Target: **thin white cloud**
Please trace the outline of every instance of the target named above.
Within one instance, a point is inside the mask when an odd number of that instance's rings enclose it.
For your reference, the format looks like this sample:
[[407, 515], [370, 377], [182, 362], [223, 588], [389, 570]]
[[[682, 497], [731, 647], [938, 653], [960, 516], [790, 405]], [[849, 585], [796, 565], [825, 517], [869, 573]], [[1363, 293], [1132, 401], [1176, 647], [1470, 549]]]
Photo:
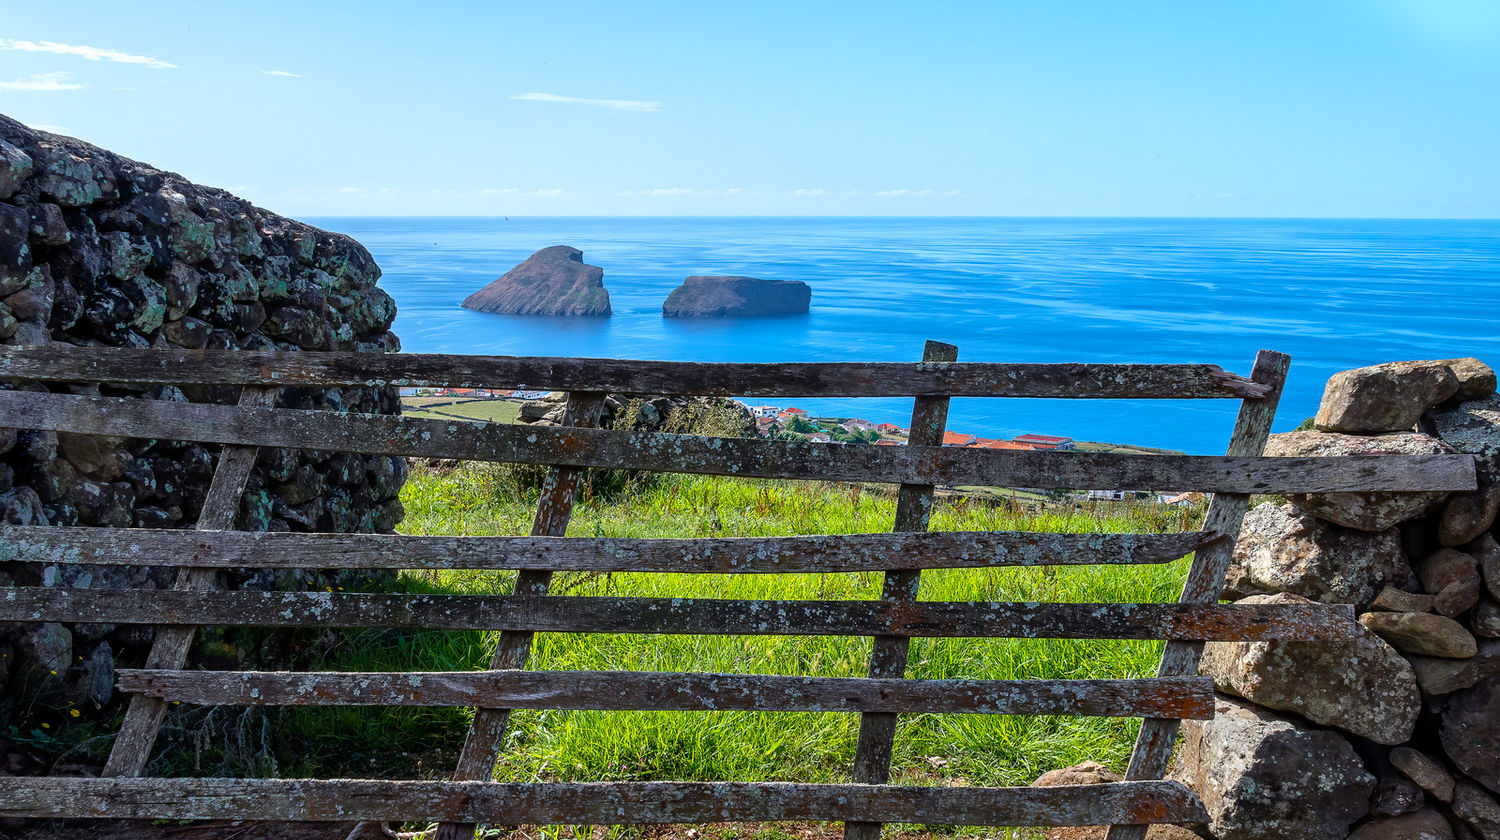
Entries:
[[793, 196], [804, 197], [819, 197], [828, 195], [828, 190], [819, 188], [817, 189], [808, 189], [805, 188], [793, 190], [790, 194]]
[[875, 194], [879, 197], [954, 197], [960, 194], [959, 190], [953, 190], [939, 191], [931, 189], [911, 189], [903, 188], [901, 189], [879, 191]]
[[300, 74], [282, 70], [260, 70], [260, 74], [279, 77], [292, 78], [301, 78]]
[[338, 188], [337, 192], [341, 193], [346, 194], [356, 193], [360, 191], [359, 188], [351, 186], [347, 186], [345, 187]]
[[614, 110], [644, 112], [656, 112], [661, 110], [661, 102], [651, 101], [600, 99], [572, 97], [540, 92], [529, 92], [510, 96], [514, 100], [521, 100], [583, 105]]
[[6, 81], [0, 82], [0, 90], [38, 92], [45, 92], [79, 90], [87, 88], [87, 84], [70, 81], [70, 74], [63, 72], [53, 72], [49, 73], [36, 74], [14, 81]]
[[73, 45], [50, 41], [37, 42], [25, 40], [0, 39], [0, 49], [7, 50], [71, 55], [93, 61], [106, 61], [127, 64], [136, 64], [157, 69], [177, 69], [177, 65], [150, 56], [82, 45]]
[[479, 191], [481, 195], [490, 196], [525, 197], [544, 198], [559, 197], [573, 195], [562, 188], [526, 190], [512, 187], [506, 188], [484, 188]]
[[694, 194], [693, 188], [657, 188], [649, 191], [647, 195], [651, 197], [673, 197]]

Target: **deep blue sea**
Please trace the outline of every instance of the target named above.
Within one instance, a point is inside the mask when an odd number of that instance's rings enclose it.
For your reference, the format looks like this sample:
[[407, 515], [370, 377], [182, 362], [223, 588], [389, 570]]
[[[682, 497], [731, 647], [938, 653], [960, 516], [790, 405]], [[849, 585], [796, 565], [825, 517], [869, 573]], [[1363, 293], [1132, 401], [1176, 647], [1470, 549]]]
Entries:
[[[558, 218], [324, 218], [313, 223], [354, 236], [371, 250], [400, 309], [395, 328], [406, 351], [727, 361], [916, 361], [927, 338], [957, 344], [965, 361], [1208, 362], [1247, 375], [1257, 348], [1277, 349], [1293, 356], [1292, 372], [1275, 428], [1286, 431], [1315, 412], [1325, 379], [1338, 370], [1390, 360], [1468, 356], [1500, 362], [1500, 221], [1390, 220], [891, 218]], [[1210, 453], [1222, 452], [1238, 404], [1228, 400], [1139, 401], [959, 399], [952, 406], [949, 428], [989, 436], [1041, 433]], [[603, 267], [615, 314], [602, 319], [501, 316], [463, 310], [460, 301], [542, 247], [558, 244], [580, 248], [586, 262]], [[664, 320], [660, 304], [683, 277], [696, 274], [734, 274], [805, 281], [813, 289], [810, 315], [766, 319]], [[907, 424], [910, 398], [853, 401], [781, 400], [813, 411]]]

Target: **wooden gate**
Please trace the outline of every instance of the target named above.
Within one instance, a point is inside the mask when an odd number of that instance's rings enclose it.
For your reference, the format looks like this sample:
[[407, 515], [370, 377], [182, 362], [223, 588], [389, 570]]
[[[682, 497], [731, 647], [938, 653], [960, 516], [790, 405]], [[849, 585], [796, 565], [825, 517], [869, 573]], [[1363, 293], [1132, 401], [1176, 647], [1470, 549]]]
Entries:
[[[476, 824], [626, 824], [798, 820], [845, 821], [847, 838], [876, 838], [884, 822], [1024, 826], [1112, 825], [1111, 838], [1140, 838], [1148, 824], [1205, 821], [1204, 807], [1185, 786], [1162, 780], [1180, 719], [1212, 717], [1212, 682], [1196, 673], [1203, 640], [1337, 640], [1353, 633], [1352, 607], [1332, 605], [1221, 605], [1220, 591], [1250, 493], [1469, 490], [1476, 486], [1471, 457], [1260, 458], [1288, 366], [1287, 356], [1263, 350], [1248, 378], [1200, 364], [959, 364], [950, 345], [929, 343], [921, 363], [724, 364], [504, 357], [137, 350], [53, 347], [0, 351], [0, 381], [243, 385], [238, 407], [11, 390], [0, 391], [0, 427], [219, 443], [223, 451], [196, 531], [23, 527], [0, 530], [0, 560], [47, 564], [134, 564], [178, 567], [176, 589], [144, 591], [16, 587], [0, 590], [0, 620], [151, 624], [158, 628], [144, 669], [119, 671], [119, 688], [133, 695], [103, 778], [0, 778], [0, 817], [377, 821], [440, 820], [442, 838], [471, 837]], [[490, 781], [512, 708], [806, 711], [858, 713], [861, 726], [849, 784], [643, 782], [503, 784]], [[549, 465], [530, 537], [479, 538], [236, 532], [230, 529], [259, 446]], [[167, 701], [203, 704], [346, 704], [474, 707], [476, 712], [452, 781], [143, 778]], [[748, 477], [900, 484], [894, 534], [701, 540], [564, 538], [583, 470], [603, 467]], [[1125, 782], [1070, 788], [930, 788], [887, 785], [897, 716], [912, 712], [1144, 717]], [[1242, 406], [1225, 456], [1151, 456], [941, 447], [951, 397], [1238, 399]], [[536, 632], [840, 635], [874, 637], [868, 679], [679, 673], [525, 671]], [[783, 397], [913, 396], [910, 445], [878, 448], [595, 429], [608, 392]], [[473, 629], [501, 630], [489, 671], [444, 673], [292, 673], [184, 671], [195, 628], [205, 626]], [[1059, 489], [1198, 490], [1215, 494], [1202, 531], [1173, 534], [928, 533], [935, 484]], [[924, 636], [1168, 639], [1158, 678], [1078, 681], [905, 680], [909, 639]], [[1195, 552], [1181, 600], [1170, 604], [968, 603], [918, 600], [921, 569], [1038, 565], [1165, 563]], [[276, 388], [367, 385], [498, 387], [568, 391], [564, 427], [538, 428], [274, 408]], [[549, 596], [551, 575], [561, 570], [751, 574], [882, 571], [881, 599], [843, 602]], [[519, 569], [513, 594], [502, 596], [212, 591], [218, 569], [241, 568]]]

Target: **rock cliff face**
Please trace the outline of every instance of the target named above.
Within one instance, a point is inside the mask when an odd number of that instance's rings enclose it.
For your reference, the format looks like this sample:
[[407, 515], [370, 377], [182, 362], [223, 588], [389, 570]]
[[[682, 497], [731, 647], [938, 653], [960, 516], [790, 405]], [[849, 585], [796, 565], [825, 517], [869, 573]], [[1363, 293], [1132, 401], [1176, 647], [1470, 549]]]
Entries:
[[663, 315], [667, 317], [746, 317], [808, 313], [811, 294], [810, 288], [802, 281], [784, 281], [735, 276], [691, 276], [671, 293], [663, 305]]
[[603, 269], [583, 263], [581, 250], [559, 244], [542, 249], [495, 281], [466, 298], [461, 305], [465, 308], [500, 314], [571, 316], [608, 316], [612, 313], [608, 291], [603, 286]]
[[[363, 246], [351, 239], [272, 214], [222, 190], [209, 188], [70, 138], [39, 132], [0, 115], [0, 346], [47, 345], [394, 352], [400, 344], [389, 329], [395, 314], [394, 300], [376, 285], [381, 271]], [[0, 520], [11, 524], [178, 528], [195, 524], [217, 459], [217, 447], [164, 440], [128, 440], [30, 430], [0, 430]], [[403, 514], [398, 494], [407, 472], [403, 458], [264, 449], [245, 493], [236, 527], [245, 530], [391, 531]], [[110, 702], [113, 662], [135, 663], [150, 637], [150, 628], [46, 624], [0, 629], [0, 694], [58, 690], [75, 704]], [[171, 587], [175, 569], [5, 563], [0, 557], [0, 586]], [[280, 407], [393, 414], [401, 409], [395, 388], [287, 389], [279, 397]], [[180, 401], [234, 403], [239, 388], [80, 386], [16, 383], [3, 386]], [[270, 571], [228, 573], [223, 585], [252, 588], [306, 585], [313, 573]], [[61, 701], [51, 694], [38, 708]]]

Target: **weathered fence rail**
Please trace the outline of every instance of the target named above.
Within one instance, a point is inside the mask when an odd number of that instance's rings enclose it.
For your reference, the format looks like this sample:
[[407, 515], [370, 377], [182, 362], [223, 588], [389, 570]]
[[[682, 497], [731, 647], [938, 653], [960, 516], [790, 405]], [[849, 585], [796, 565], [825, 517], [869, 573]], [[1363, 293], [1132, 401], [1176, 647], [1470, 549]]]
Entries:
[[[953, 347], [929, 342], [922, 363], [724, 364], [456, 356], [42, 348], [0, 350], [0, 381], [27, 383], [32, 390], [0, 390], [0, 427], [220, 443], [224, 449], [197, 531], [0, 527], [0, 561], [27, 563], [173, 566], [181, 569], [175, 590], [149, 591], [12, 587], [0, 590], [0, 620], [156, 625], [158, 635], [144, 668], [119, 670], [118, 687], [133, 697], [104, 778], [0, 778], [0, 817], [301, 820], [436, 820], [446, 840], [471, 835], [476, 824], [640, 823], [842, 819], [849, 838], [874, 838], [886, 822], [1027, 826], [1110, 825], [1113, 840], [1140, 838], [1147, 824], [1206, 820], [1202, 804], [1184, 786], [1162, 780], [1179, 720], [1212, 716], [1212, 682], [1195, 674], [1203, 640], [1334, 640], [1354, 632], [1351, 607], [1223, 604], [1217, 601], [1250, 492], [1463, 491], [1476, 486], [1470, 457], [1260, 458], [1286, 373], [1287, 357], [1262, 351], [1249, 378], [1209, 365], [959, 364]], [[857, 712], [862, 718], [849, 784], [695, 783], [500, 784], [490, 781], [512, 709]], [[530, 536], [485, 538], [233, 532], [230, 528], [258, 446], [532, 463], [550, 466]], [[474, 720], [452, 781], [142, 779], [168, 701], [221, 705], [410, 705], [475, 707]], [[900, 485], [894, 534], [699, 540], [565, 538], [577, 483], [586, 469], [601, 467], [766, 478], [880, 482]], [[887, 784], [898, 715], [915, 713], [1125, 716], [1146, 719], [1125, 782], [1063, 789], [899, 787]], [[1225, 456], [1141, 456], [941, 448], [949, 397], [1238, 398], [1242, 408]], [[910, 446], [854, 447], [594, 429], [606, 392], [827, 397], [915, 396]], [[488, 671], [460, 673], [311, 673], [184, 671], [195, 627], [383, 627], [501, 631]], [[870, 636], [874, 641], [868, 678], [691, 673], [525, 671], [536, 632]], [[1196, 490], [1216, 493], [1202, 531], [1178, 534], [927, 533], [935, 485]], [[1156, 678], [1111, 680], [906, 680], [909, 639], [944, 636], [1163, 639], [1169, 642]], [[1195, 554], [1179, 604], [974, 603], [917, 600], [921, 569], [1161, 563]], [[277, 388], [389, 384], [569, 391], [563, 428], [541, 428], [277, 409]], [[553, 596], [547, 590], [557, 571], [746, 574], [884, 572], [883, 595], [872, 601], [774, 601]], [[217, 569], [249, 568], [518, 569], [509, 596], [212, 591]], [[244, 385], [238, 407], [37, 391], [35, 383]]]

